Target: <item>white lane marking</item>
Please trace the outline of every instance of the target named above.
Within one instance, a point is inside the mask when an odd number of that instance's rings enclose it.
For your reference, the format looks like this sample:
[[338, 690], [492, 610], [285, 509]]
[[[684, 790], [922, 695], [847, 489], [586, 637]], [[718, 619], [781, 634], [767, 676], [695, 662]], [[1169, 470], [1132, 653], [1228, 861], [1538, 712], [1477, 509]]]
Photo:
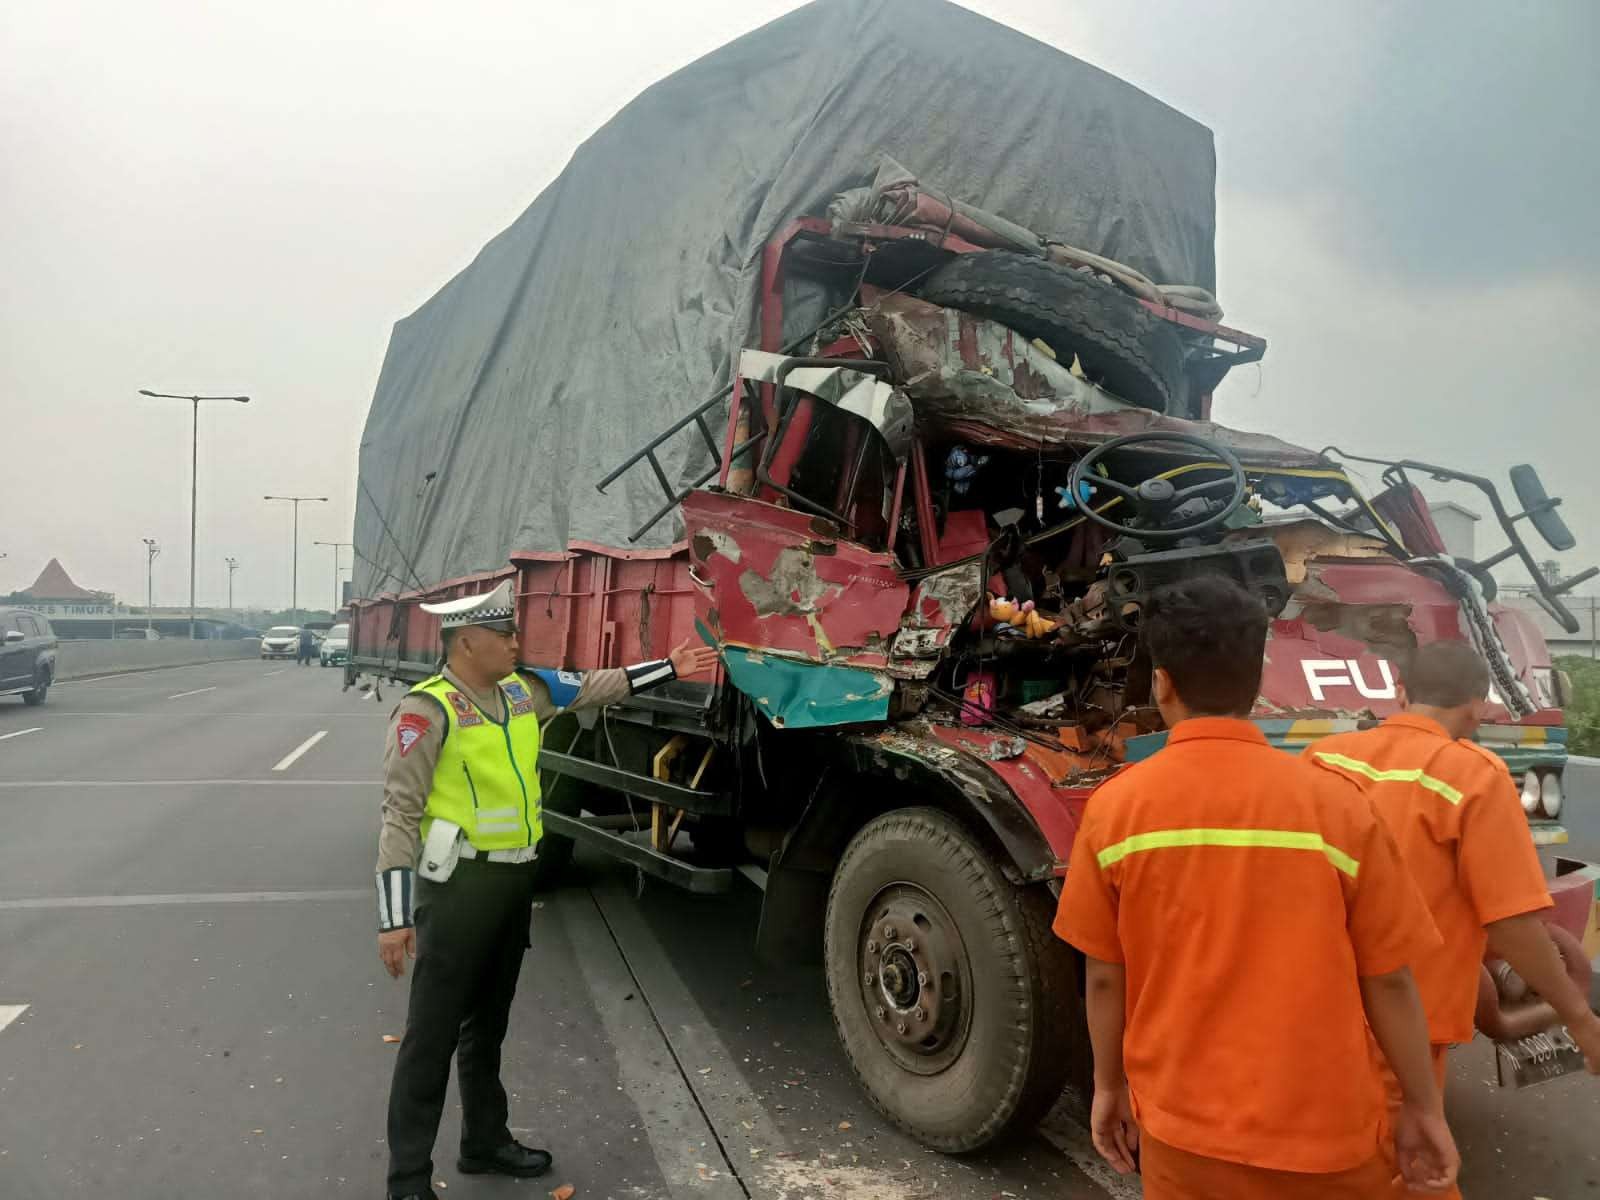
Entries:
[[[721, 1112], [696, 1102], [695, 1086], [701, 1067], [721, 1066], [716, 1090], [735, 1089], [739, 1113], [752, 1119], [763, 1111], [758, 1100], [741, 1087], [734, 1059], [706, 1023], [711, 1045], [697, 1042], [687, 1056], [678, 1038], [674, 1018], [682, 1019], [688, 1010], [665, 1014], [656, 1007], [658, 978], [645, 970], [637, 970], [602, 914], [597, 897], [567, 891], [552, 895], [546, 909], [555, 909], [573, 944], [593, 949], [578, 956], [578, 966], [609, 1043], [617, 1048], [618, 1080], [644, 1118], [643, 1128], [670, 1200], [739, 1200], [745, 1195], [800, 1195], [800, 1188], [762, 1186], [745, 1192], [729, 1172], [733, 1164], [760, 1166], [749, 1154], [755, 1136], [739, 1133], [749, 1122], [729, 1122], [721, 1137], [734, 1153], [720, 1153], [713, 1121]], [[760, 1149], [771, 1155], [791, 1150], [783, 1136], [763, 1120]], [[852, 1190], [852, 1194], [882, 1196], [894, 1193]], [[719, 1169], [708, 1177], [707, 1163]], [[636, 993], [644, 999], [643, 1005], [631, 999]]]
[[2, 1031], [17, 1019], [28, 1009], [29, 1005], [22, 1004], [20, 1005], [0, 1005], [0, 1031]]
[[372, 894], [364, 888], [300, 891], [273, 891], [218, 893], [152, 894], [49, 897], [6, 900], [0, 900], [0, 911], [21, 910], [158, 906], [221, 903], [257, 903], [343, 900], [369, 900]]
[[31, 727], [0, 735], [0, 740], [6, 740], [34, 732], [41, 731], [43, 727]]
[[1116, 1200], [1141, 1200], [1144, 1194], [1141, 1183], [1137, 1176], [1122, 1176], [1117, 1174], [1095, 1149], [1088, 1131], [1060, 1111], [1049, 1113], [1038, 1128], [1041, 1135], [1061, 1152], [1096, 1185]]
[[286, 672], [289, 668], [283, 668], [266, 673], [263, 678], [275, 676]]
[[169, 700], [174, 700], [208, 692], [216, 690], [216, 685], [179, 693], [168, 697]]
[[155, 780], [148, 779], [130, 780], [0, 780], [0, 790], [19, 789], [68, 788], [195, 787], [279, 787], [292, 788], [315, 787], [352, 787], [369, 788], [382, 786], [382, 779], [352, 780], [296, 779], [177, 779]]
[[276, 764], [272, 769], [279, 772], [287, 770], [296, 761], [319, 742], [327, 735], [328, 730], [319, 730], [307, 739]]

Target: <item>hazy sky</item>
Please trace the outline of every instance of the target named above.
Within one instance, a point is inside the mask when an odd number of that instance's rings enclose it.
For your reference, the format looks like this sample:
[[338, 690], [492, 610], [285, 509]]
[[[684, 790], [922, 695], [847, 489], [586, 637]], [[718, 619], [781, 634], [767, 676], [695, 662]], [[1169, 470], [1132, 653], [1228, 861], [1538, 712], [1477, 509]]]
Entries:
[[[651, 81], [798, 4], [777, 0], [480, 4], [61, 3], [0, 6], [0, 565], [0, 593], [28, 585], [49, 556], [59, 556], [79, 583], [143, 600], [143, 537], [157, 537], [156, 603], [187, 601], [189, 405], [137, 398], [136, 390], [248, 392], [254, 402], [200, 410], [199, 603], [225, 600], [225, 555], [239, 557], [238, 602], [279, 606], [290, 600], [290, 509], [261, 501], [263, 493], [327, 494], [331, 503], [302, 506], [301, 603], [328, 603], [333, 553], [310, 542], [350, 538], [357, 442], [393, 321], [415, 309], [533, 200], [582, 139]], [[1600, 435], [1591, 366], [1600, 337], [1600, 136], [1600, 6], [1581, 0], [1530, 5], [1229, 0], [1200, 8], [1177, 0], [969, 0], [970, 7], [1118, 74], [1213, 127], [1218, 149], [1219, 291], [1231, 322], [1271, 339], [1264, 366], [1237, 371], [1219, 394], [1218, 419], [1313, 446], [1431, 458], [1502, 477], [1511, 461], [1536, 463], [1581, 541], [1567, 568], [1600, 561], [1600, 497], [1592, 469]]]

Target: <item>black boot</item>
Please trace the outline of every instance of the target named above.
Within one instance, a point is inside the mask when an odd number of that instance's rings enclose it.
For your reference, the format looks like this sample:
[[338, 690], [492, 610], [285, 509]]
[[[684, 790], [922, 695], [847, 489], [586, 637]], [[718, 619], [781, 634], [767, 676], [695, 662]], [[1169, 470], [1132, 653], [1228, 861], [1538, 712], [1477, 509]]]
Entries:
[[487, 1156], [468, 1156], [464, 1154], [457, 1160], [457, 1170], [463, 1174], [499, 1174], [522, 1178], [539, 1176], [548, 1171], [552, 1164], [552, 1156], [545, 1150], [525, 1147], [513, 1139]]

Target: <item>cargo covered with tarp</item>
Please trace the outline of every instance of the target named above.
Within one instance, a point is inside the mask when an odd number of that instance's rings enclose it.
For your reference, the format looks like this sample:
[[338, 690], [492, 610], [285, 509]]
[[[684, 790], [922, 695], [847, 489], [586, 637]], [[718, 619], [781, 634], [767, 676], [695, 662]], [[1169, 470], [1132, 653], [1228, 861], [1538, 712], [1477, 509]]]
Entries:
[[[358, 594], [378, 595], [499, 568], [514, 553], [560, 552], [575, 541], [621, 546], [662, 502], [650, 471], [633, 471], [599, 494], [594, 483], [654, 434], [728, 384], [741, 347], [756, 344], [761, 249], [784, 223], [801, 216], [825, 217], [900, 164], [959, 215], [992, 213], [1023, 230], [1113, 261], [1166, 289], [1214, 289], [1214, 154], [1210, 130], [1126, 83], [1011, 29], [939, 0], [818, 0], [719, 49], [649, 88], [594, 134], [526, 211], [421, 308], [395, 325], [363, 434], [355, 532]], [[707, 462], [705, 447], [686, 437], [662, 452], [668, 473], [688, 480]], [[664, 520], [639, 545], [670, 545], [675, 527]]]

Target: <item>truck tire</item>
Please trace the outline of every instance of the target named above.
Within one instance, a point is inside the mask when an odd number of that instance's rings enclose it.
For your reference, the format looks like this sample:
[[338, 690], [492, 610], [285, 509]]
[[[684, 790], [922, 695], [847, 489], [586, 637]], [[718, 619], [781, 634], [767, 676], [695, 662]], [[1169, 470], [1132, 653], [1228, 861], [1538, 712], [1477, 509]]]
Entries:
[[1122, 399], [1159, 412], [1180, 412], [1186, 397], [1183, 345], [1174, 329], [1115, 286], [1052, 261], [1015, 252], [991, 250], [956, 255], [914, 289], [924, 300], [991, 319], [1027, 336], [1045, 341], [1065, 366], [1075, 354], [1088, 377]]
[[833, 877], [825, 918], [825, 971], [835, 1026], [853, 1068], [876, 1108], [922, 1144], [946, 1153], [970, 1152], [1032, 1127], [1059, 1095], [1083, 1043], [1083, 1007], [1073, 955], [1050, 931], [1050, 897], [1040, 888], [1021, 890], [1008, 882], [988, 850], [959, 822], [935, 808], [894, 810], [867, 823], [849, 843]]

